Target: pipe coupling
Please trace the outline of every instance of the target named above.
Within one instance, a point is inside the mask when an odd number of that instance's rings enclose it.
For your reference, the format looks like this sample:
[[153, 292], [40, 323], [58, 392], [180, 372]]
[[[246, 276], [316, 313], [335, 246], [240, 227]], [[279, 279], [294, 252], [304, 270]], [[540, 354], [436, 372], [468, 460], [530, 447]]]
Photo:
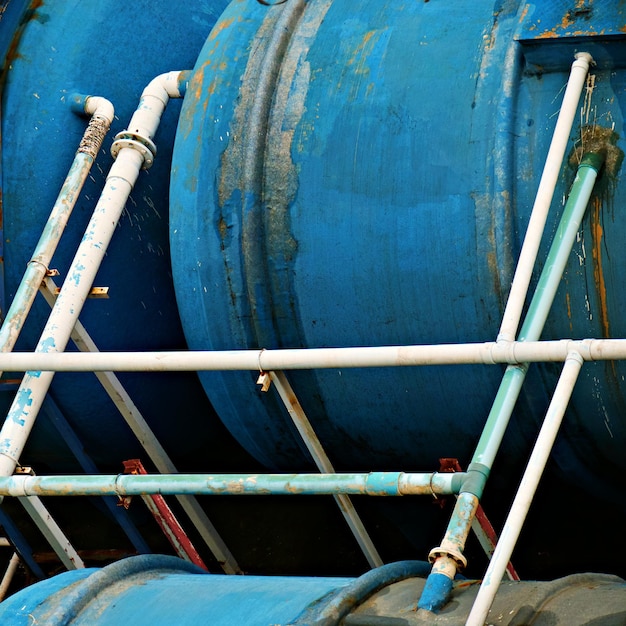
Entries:
[[439, 546], [431, 550], [428, 556], [428, 561], [433, 565], [439, 558], [446, 557], [452, 560], [455, 564], [458, 570], [464, 569], [467, 565], [467, 559], [461, 552], [450, 548], [446, 548]]
[[127, 148], [133, 149], [139, 152], [143, 158], [143, 162], [142, 169], [149, 169], [153, 164], [157, 151], [156, 146], [152, 140], [139, 134], [126, 131], [122, 131], [115, 136], [115, 140], [111, 147], [111, 154], [115, 160], [121, 150]]

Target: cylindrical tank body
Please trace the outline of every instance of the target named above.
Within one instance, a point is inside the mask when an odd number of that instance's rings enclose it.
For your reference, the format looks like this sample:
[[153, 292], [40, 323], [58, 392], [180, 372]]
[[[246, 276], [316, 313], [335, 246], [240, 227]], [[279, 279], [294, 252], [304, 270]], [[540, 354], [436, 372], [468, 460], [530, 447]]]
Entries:
[[[103, 626], [131, 623], [138, 626], [210, 624], [214, 626], [265, 626], [269, 624], [301, 626], [374, 626], [378, 624], [436, 624], [459, 626], [465, 623], [478, 587], [474, 581], [458, 580], [449, 608], [439, 615], [416, 613], [415, 604], [423, 586], [429, 564], [422, 562], [398, 562], [373, 570], [358, 578], [269, 577], [249, 576], [241, 577], [208, 575], [185, 562], [169, 557], [142, 556], [124, 560], [103, 569], [67, 572], [22, 591], [0, 605], [0, 620], [8, 626], [29, 626], [34, 623], [44, 623], [49, 626], [97, 624]], [[614, 576], [585, 574], [548, 582], [510, 582], [504, 584], [491, 613], [493, 622], [505, 626], [528, 624], [570, 626], [623, 623], [626, 588], [622, 579]]]
[[[598, 54], [598, 68], [571, 134], [574, 142], [585, 124], [598, 124], [621, 134], [625, 84], [618, 57], [599, 35], [601, 23], [619, 24], [618, 13], [594, 7], [585, 18], [571, 14], [571, 23], [554, 22], [556, 9], [511, 2], [397, 2], [294, 0], [273, 9], [241, 0], [233, 2], [220, 19], [199, 58], [177, 134], [171, 185], [171, 243], [175, 287], [186, 336], [193, 349], [268, 348], [420, 344], [493, 341], [496, 335], [574, 53], [584, 49]], [[453, 366], [372, 370], [321, 370], [290, 373], [292, 385], [331, 459], [340, 470], [367, 467], [437, 468], [440, 456], [468, 463], [502, 375], [501, 367]], [[624, 191], [615, 179], [620, 163], [611, 163], [590, 206], [542, 338], [622, 336], [626, 304], [621, 287], [623, 222], [618, 213]], [[586, 364], [553, 456], [557, 474], [616, 504], [622, 502], [619, 477], [624, 470], [623, 363]], [[276, 395], [259, 393], [250, 373], [202, 373], [203, 384], [219, 415], [244, 446], [270, 468], [304, 468], [309, 459]], [[533, 366], [507, 435], [497, 471], [504, 482], [532, 446], [560, 368], [553, 364]], [[574, 172], [566, 163], [558, 182], [538, 264], [540, 270]], [[564, 55], [561, 31], [580, 33]]]

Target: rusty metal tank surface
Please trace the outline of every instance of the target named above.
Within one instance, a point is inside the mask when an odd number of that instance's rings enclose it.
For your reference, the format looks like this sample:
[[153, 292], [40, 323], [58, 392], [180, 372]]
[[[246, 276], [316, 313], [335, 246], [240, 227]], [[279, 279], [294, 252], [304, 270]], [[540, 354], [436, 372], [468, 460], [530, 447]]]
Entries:
[[[596, 56], [595, 83], [589, 85], [571, 139], [591, 124], [622, 134], [625, 80], [622, 66], [623, 10], [613, 6], [568, 13], [568, 3], [466, 2], [343, 2], [293, 0], [271, 13], [255, 3], [234, 1], [222, 16], [200, 54], [183, 108], [174, 154], [170, 204], [172, 263], [179, 308], [188, 342], [193, 349], [270, 348], [420, 344], [491, 341], [495, 338], [574, 52], [584, 48]], [[293, 387], [330, 457], [340, 469], [368, 466], [415, 468], [437, 467], [441, 455], [468, 462], [501, 376], [499, 367], [452, 366], [374, 370], [332, 369], [291, 373]], [[615, 181], [620, 169], [619, 140], [615, 159], [609, 166], [583, 225], [542, 338], [622, 336], [626, 307], [623, 288], [624, 191]], [[611, 502], [620, 504], [626, 433], [623, 363], [586, 365], [554, 453], [553, 473]], [[275, 396], [256, 392], [251, 373], [202, 373], [203, 386], [222, 420], [251, 453], [271, 468], [305, 468], [308, 458]], [[527, 454], [555, 383], [557, 367], [534, 365], [504, 444], [501, 478]], [[539, 260], [543, 259], [574, 171], [567, 169], [561, 175]]]

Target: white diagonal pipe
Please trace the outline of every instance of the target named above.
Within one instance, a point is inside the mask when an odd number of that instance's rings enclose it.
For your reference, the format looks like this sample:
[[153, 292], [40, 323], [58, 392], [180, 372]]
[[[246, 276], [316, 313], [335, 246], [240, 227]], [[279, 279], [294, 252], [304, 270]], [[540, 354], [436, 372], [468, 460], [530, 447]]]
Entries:
[[[157, 129], [161, 116], [170, 97], [180, 97], [179, 81], [183, 72], [170, 72], [154, 79], [145, 89], [128, 131], [114, 143], [112, 151], [116, 157], [108, 175], [104, 188], [55, 304], [36, 348], [36, 353], [48, 353], [63, 352], [70, 338], [71, 332], [84, 304], [130, 193], [141, 169], [150, 165], [154, 156], [152, 139]], [[0, 433], [0, 476], [7, 476], [13, 473], [55, 373], [31, 370], [25, 374]]]
[[17, 552], [14, 552], [9, 562], [8, 566], [0, 584], [0, 602], [5, 599], [10, 587], [11, 583], [20, 563], [20, 558]]
[[572, 65], [571, 71], [535, 199], [521, 251], [497, 339], [499, 341], [513, 341], [516, 335], [547, 217], [575, 117], [582, 90], [584, 86], [589, 68], [594, 61], [589, 53], [579, 52]]
[[16, 343], [25, 320], [31, 308], [39, 288], [47, 272], [52, 257], [82, 189], [114, 116], [114, 107], [107, 99], [97, 96], [89, 96], [85, 97], [76, 95], [73, 110], [87, 113], [91, 118], [79, 145], [73, 161], [30, 260], [0, 329], [0, 352], [10, 352]]
[[549, 457], [582, 366], [583, 360], [579, 353], [573, 352], [567, 358], [526, 469], [480, 588], [467, 620], [466, 626], [483, 626], [515, 546]]

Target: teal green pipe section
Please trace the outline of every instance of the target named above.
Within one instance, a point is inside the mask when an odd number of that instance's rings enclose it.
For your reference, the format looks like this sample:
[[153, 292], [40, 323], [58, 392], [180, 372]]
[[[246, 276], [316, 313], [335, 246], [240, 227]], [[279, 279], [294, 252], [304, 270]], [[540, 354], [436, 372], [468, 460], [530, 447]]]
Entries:
[[[598, 173], [604, 160], [603, 156], [593, 153], [584, 156], [579, 166], [557, 230], [519, 335], [518, 341], [539, 341], [549, 311], [552, 304], [593, 189]], [[482, 435], [477, 446], [472, 462], [479, 463], [491, 468], [498, 450], [528, 369], [528, 364], [508, 366], [497, 394]]]
[[[598, 153], [588, 153], [583, 158], [579, 166], [557, 230], [519, 335], [519, 341], [537, 341], [540, 337], [593, 189], [598, 173], [602, 166], [605, 155]], [[470, 466], [480, 466], [483, 471], [471, 473], [472, 485], [463, 485], [447, 528], [446, 537], [462, 550], [470, 530], [473, 517], [462, 514], [480, 498], [518, 397], [528, 369], [528, 364], [507, 366]], [[448, 598], [449, 590], [441, 592], [440, 576], [434, 565], [417, 606], [435, 612], [444, 606]]]
[[18, 475], [0, 478], [0, 495], [23, 496], [76, 496], [113, 495], [128, 496], [152, 494], [237, 495], [308, 495], [337, 494], [383, 496], [422, 495], [441, 495], [458, 493], [467, 475], [463, 473], [408, 474], [401, 472], [373, 472], [364, 474], [314, 474], [206, 475], [192, 474], [146, 475], [35, 476]]

